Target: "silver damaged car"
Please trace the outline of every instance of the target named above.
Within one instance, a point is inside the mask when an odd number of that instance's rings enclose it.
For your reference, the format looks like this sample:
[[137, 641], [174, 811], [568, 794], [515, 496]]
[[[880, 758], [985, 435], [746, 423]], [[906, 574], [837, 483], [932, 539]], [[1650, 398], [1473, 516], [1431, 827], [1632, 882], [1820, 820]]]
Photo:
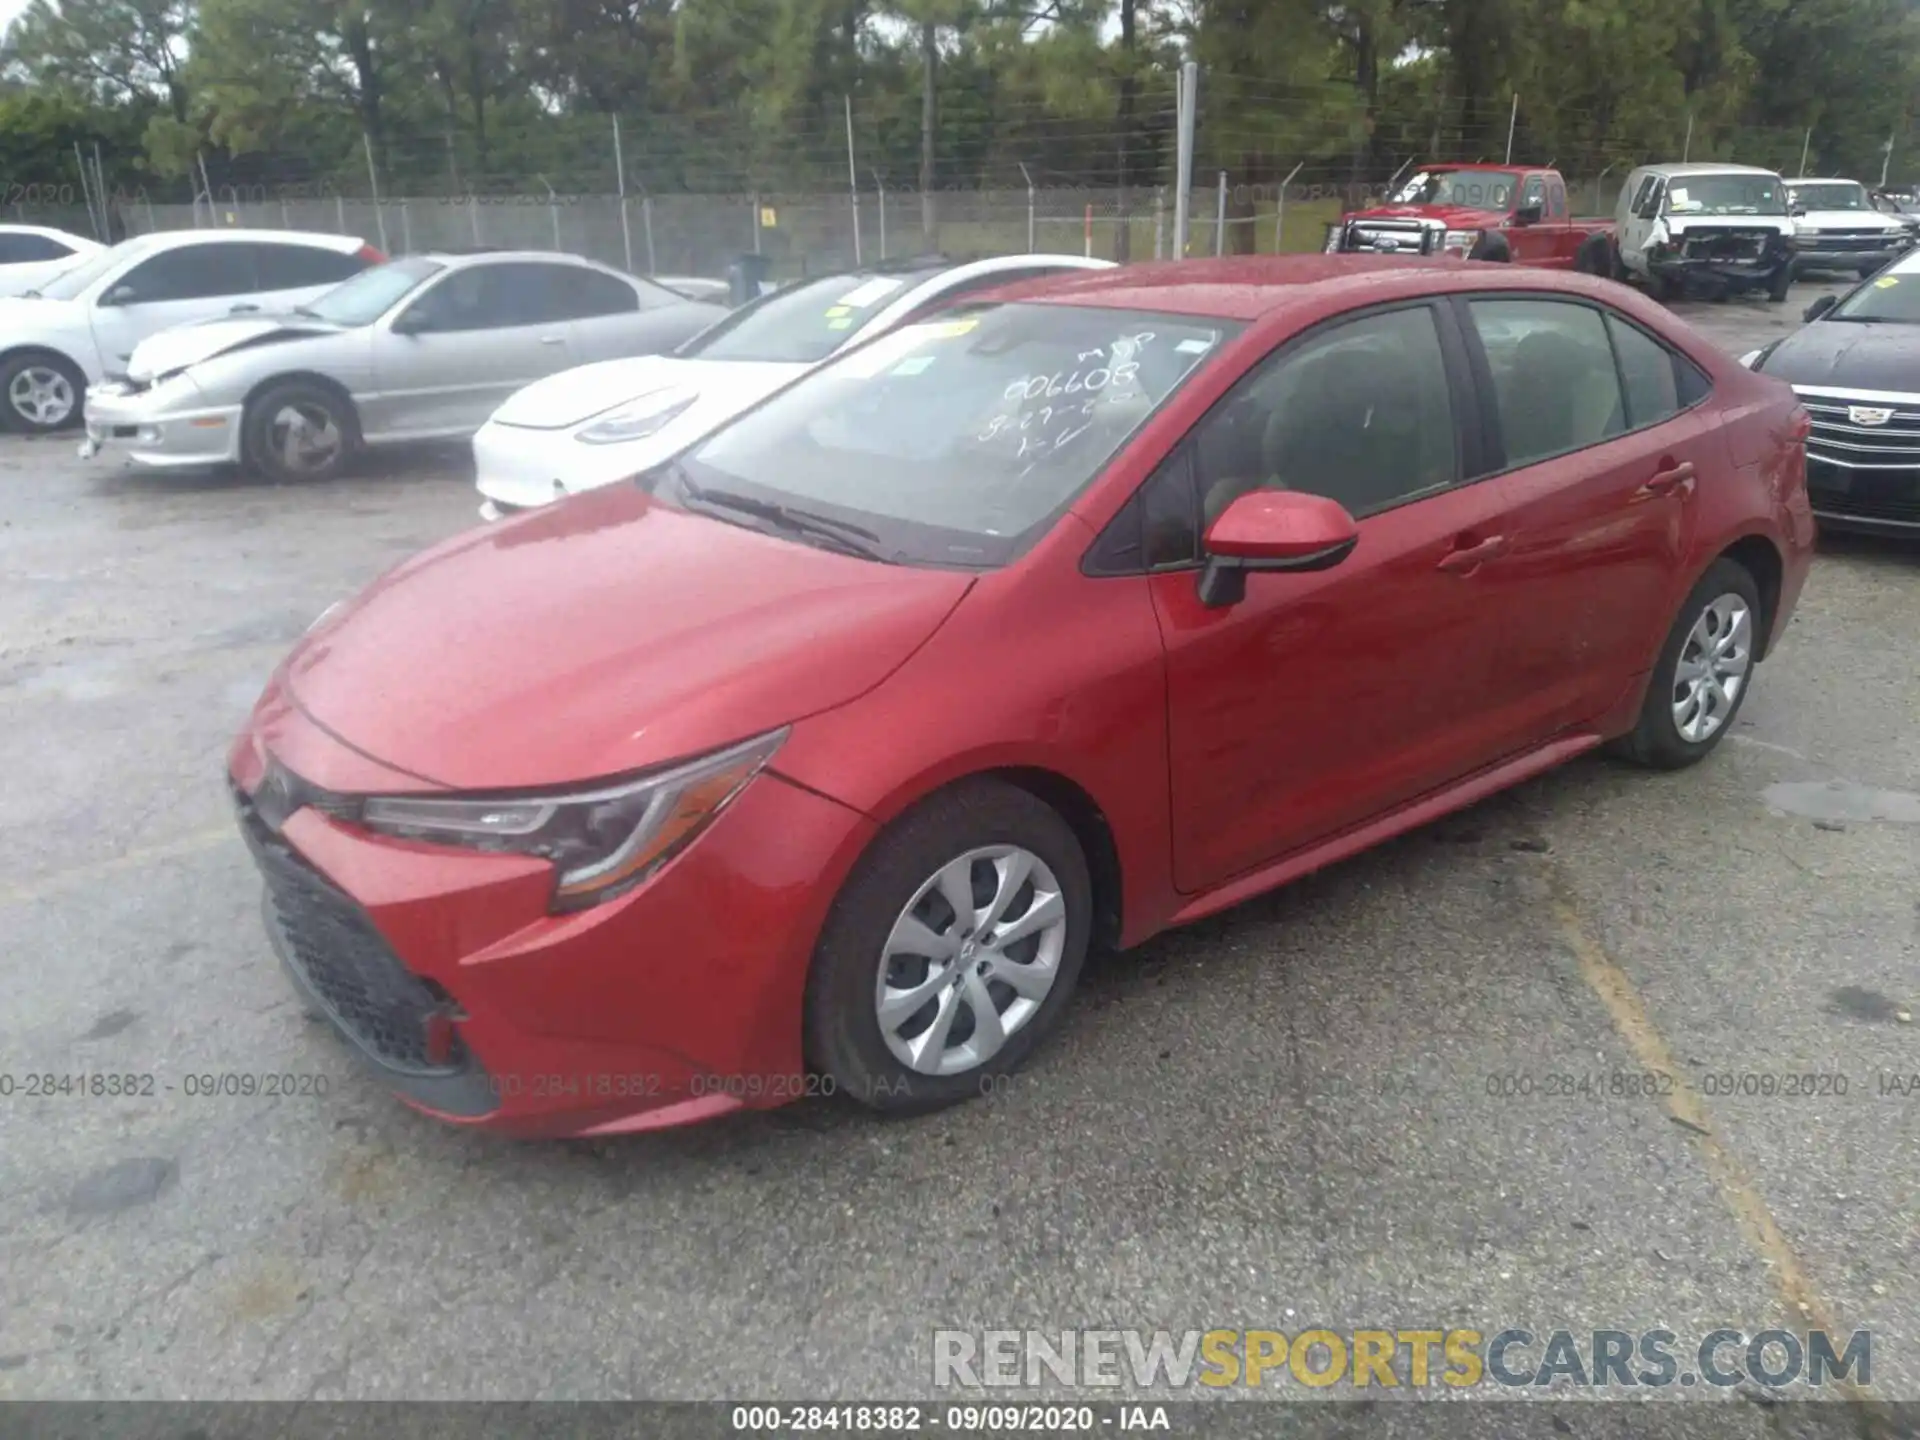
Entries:
[[468, 437], [514, 392], [548, 375], [595, 361], [667, 352], [729, 312], [578, 256], [540, 252], [413, 255], [368, 269], [302, 307], [283, 313], [261, 313], [244, 306], [223, 317], [167, 330], [140, 343], [129, 356], [126, 372], [88, 389], [83, 457], [118, 447], [139, 466], [169, 469], [238, 464], [278, 481], [320, 479], [336, 473], [361, 446]]

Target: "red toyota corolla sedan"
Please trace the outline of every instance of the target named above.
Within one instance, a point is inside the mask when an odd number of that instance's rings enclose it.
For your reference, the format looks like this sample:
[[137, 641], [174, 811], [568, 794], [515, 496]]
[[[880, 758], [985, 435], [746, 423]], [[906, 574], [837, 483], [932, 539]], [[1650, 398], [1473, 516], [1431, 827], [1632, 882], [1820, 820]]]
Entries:
[[322, 619], [276, 673], [229, 758], [233, 797], [266, 883], [268, 932], [295, 985], [402, 1099], [445, 1119], [528, 1135], [599, 1135], [664, 1126], [832, 1091], [896, 1112], [973, 1096], [1041, 1044], [1068, 1006], [1090, 945], [1127, 946], [1250, 897], [1604, 744], [1657, 769], [1697, 762], [1724, 736], [1801, 593], [1815, 531], [1804, 486], [1806, 418], [1787, 385], [1743, 369], [1661, 308], [1600, 279], [1483, 264], [1317, 256], [1144, 266], [1032, 283], [909, 325], [843, 355], [646, 477], [440, 544]]

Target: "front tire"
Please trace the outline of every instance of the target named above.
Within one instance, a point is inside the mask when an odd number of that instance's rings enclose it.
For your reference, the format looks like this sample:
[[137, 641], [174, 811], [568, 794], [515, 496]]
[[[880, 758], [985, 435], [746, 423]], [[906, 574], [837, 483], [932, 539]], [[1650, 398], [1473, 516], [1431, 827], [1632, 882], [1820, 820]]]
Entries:
[[25, 350], [10, 356], [0, 368], [0, 422], [13, 433], [33, 435], [50, 434], [76, 423], [82, 418], [86, 381], [82, 371], [64, 356], [48, 350]]
[[1576, 270], [1601, 278], [1613, 278], [1613, 266], [1610, 241], [1604, 236], [1596, 234], [1588, 237], [1583, 243], [1576, 258]]
[[1683, 603], [1655, 664], [1636, 728], [1615, 745], [1619, 754], [1647, 767], [1675, 771], [1703, 760], [1731, 729], [1750, 686], [1765, 617], [1757, 584], [1748, 569], [1724, 557], [1714, 562]]
[[1512, 258], [1509, 245], [1503, 237], [1494, 233], [1486, 233], [1481, 236], [1467, 255], [1466, 259], [1498, 263], [1510, 263]]
[[359, 441], [357, 417], [350, 402], [333, 389], [308, 381], [295, 380], [272, 386], [247, 405], [242, 430], [242, 454], [246, 465], [277, 484], [333, 479], [348, 462]]
[[809, 1063], [832, 1079], [835, 1091], [884, 1114], [923, 1114], [974, 1097], [1020, 1065], [1054, 1028], [1076, 985], [1092, 932], [1094, 908], [1087, 859], [1072, 830], [1057, 812], [1027, 791], [998, 780], [973, 780], [937, 795], [895, 823], [864, 856], [833, 906], [812, 961], [805, 1004], [805, 1046]]

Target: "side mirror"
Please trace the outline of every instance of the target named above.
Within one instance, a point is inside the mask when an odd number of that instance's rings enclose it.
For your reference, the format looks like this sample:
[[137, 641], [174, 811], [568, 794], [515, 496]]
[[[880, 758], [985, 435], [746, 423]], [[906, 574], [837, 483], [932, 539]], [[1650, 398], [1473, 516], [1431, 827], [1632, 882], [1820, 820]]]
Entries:
[[1820, 297], [1806, 307], [1803, 313], [1803, 321], [1809, 323], [1816, 321], [1833, 309], [1838, 303], [1838, 297], [1831, 294]]
[[1804, 205], [1796, 202], [1790, 205], [1788, 214], [1792, 217], [1799, 217], [1803, 216], [1807, 213]]
[[1261, 490], [1245, 494], [1230, 503], [1207, 530], [1203, 544], [1207, 559], [1199, 579], [1199, 599], [1207, 606], [1220, 609], [1240, 602], [1245, 595], [1245, 576], [1252, 571], [1312, 572], [1328, 569], [1342, 562], [1356, 546], [1359, 538], [1356, 520], [1334, 500], [1298, 492]]
[[1539, 223], [1544, 216], [1544, 204], [1539, 201], [1533, 201], [1521, 205], [1515, 212], [1513, 217], [1516, 224], [1526, 226]]
[[138, 292], [130, 285], [118, 285], [107, 291], [100, 299], [100, 304], [110, 306], [123, 306], [138, 302]]
[[398, 335], [409, 336], [425, 333], [432, 328], [430, 318], [421, 312], [418, 307], [414, 307], [395, 317], [389, 328], [391, 333]]

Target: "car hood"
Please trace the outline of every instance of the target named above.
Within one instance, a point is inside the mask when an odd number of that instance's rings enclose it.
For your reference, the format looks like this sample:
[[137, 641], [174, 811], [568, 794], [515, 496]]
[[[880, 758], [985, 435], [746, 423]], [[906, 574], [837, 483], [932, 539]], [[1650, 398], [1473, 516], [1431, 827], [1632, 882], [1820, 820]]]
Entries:
[[1503, 224], [1505, 217], [1502, 213], [1468, 206], [1452, 205], [1391, 204], [1372, 208], [1349, 215], [1348, 219], [1437, 219], [1452, 229], [1493, 228]]
[[1809, 211], [1793, 218], [1798, 225], [1821, 229], [1866, 230], [1880, 229], [1890, 234], [1898, 234], [1909, 228], [1898, 219], [1875, 211], [1838, 210], [1834, 211]]
[[1920, 364], [1920, 325], [1822, 320], [1808, 325], [1785, 340], [1764, 360], [1763, 373], [1795, 385], [1914, 393], [1920, 389], [1915, 370]]
[[645, 355], [577, 367], [542, 379], [514, 393], [493, 413], [494, 422], [522, 428], [553, 430], [568, 429], [602, 413], [657, 392], [684, 389], [699, 394], [702, 404], [737, 400], [734, 409], [752, 403], [809, 367], [802, 365], [712, 361]]
[[273, 340], [302, 338], [310, 335], [334, 333], [340, 328], [328, 322], [286, 314], [249, 314], [195, 322], [156, 333], [136, 345], [127, 360], [126, 375], [134, 381], [147, 381], [198, 364], [228, 351]]
[[314, 721], [358, 752], [431, 783], [464, 791], [553, 786], [613, 776], [708, 751], [846, 703], [880, 683], [932, 635], [973, 583], [969, 574], [869, 562], [676, 510], [633, 486], [616, 486], [465, 533], [405, 562], [313, 627], [280, 671], [295, 703]]

